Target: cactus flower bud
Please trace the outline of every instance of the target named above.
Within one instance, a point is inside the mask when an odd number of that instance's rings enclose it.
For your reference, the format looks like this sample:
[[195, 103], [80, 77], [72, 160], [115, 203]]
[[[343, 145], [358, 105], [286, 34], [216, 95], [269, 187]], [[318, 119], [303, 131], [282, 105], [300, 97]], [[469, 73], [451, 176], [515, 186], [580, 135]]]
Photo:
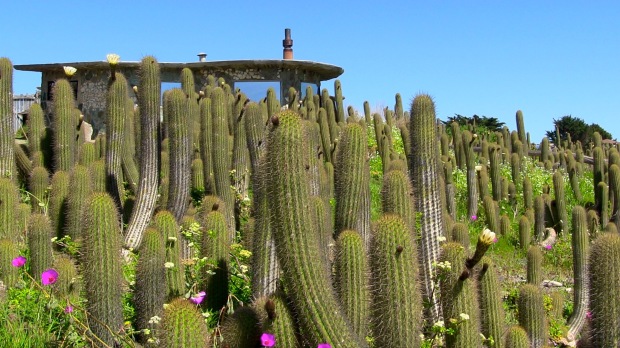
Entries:
[[69, 77], [73, 76], [77, 70], [76, 68], [69, 66], [63, 66], [64, 73]]
[[111, 53], [106, 55], [107, 62], [112, 66], [116, 66], [118, 63], [120, 59], [120, 56], [117, 54]]

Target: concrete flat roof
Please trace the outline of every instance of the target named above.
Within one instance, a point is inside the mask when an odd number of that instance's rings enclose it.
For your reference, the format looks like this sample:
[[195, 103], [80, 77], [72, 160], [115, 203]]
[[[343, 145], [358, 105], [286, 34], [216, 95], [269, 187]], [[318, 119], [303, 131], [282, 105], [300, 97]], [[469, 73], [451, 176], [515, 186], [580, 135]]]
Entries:
[[[238, 70], [257, 69], [267, 69], [278, 68], [284, 70], [302, 69], [319, 74], [325, 80], [333, 79], [339, 76], [344, 72], [343, 68], [328, 64], [303, 60], [229, 60], [225, 61], [216, 61], [194, 62], [181, 63], [159, 62], [161, 71], [170, 70], [179, 70], [187, 67], [193, 70], [198, 69], [234, 69]], [[92, 70], [99, 69], [109, 69], [109, 64], [105, 61], [95, 61], [91, 62], [50, 63], [42, 64], [34, 64], [14, 65], [14, 69], [22, 71], [42, 72], [63, 71], [63, 66], [71, 66], [77, 69], [88, 69]], [[118, 68], [139, 68], [141, 62], [133, 61], [122, 61], [118, 63]]]

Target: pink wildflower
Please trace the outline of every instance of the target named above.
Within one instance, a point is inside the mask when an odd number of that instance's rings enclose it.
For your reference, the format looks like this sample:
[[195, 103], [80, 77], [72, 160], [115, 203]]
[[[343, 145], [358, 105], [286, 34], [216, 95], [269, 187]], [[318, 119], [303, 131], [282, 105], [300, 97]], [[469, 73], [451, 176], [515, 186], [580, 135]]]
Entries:
[[12, 266], [15, 267], [19, 268], [25, 265], [25, 264], [27, 260], [25, 257], [20, 255], [12, 260]]
[[587, 311], [586, 315], [586, 319], [590, 320], [591, 318], [592, 320], [592, 313], [591, 311]]
[[261, 345], [264, 347], [271, 347], [275, 346], [275, 337], [273, 334], [267, 333], [263, 333], [261, 336]]
[[476, 221], [477, 219], [477, 215], [472, 215], [470, 219], [473, 221]]
[[72, 313], [74, 309], [72, 305], [67, 305], [64, 310], [64, 313]]
[[544, 246], [546, 248], [544, 249], [551, 250], [552, 249], [552, 245], [550, 244], [548, 244]]
[[332, 348], [330, 344], [328, 343], [320, 343], [317, 348]]
[[45, 285], [50, 285], [54, 284], [57, 280], [59, 275], [57, 271], [53, 269], [47, 269], [41, 274], [42, 284]]
[[202, 291], [190, 298], [190, 301], [194, 303], [195, 304], [201, 304], [204, 299], [206, 295], [206, 292]]

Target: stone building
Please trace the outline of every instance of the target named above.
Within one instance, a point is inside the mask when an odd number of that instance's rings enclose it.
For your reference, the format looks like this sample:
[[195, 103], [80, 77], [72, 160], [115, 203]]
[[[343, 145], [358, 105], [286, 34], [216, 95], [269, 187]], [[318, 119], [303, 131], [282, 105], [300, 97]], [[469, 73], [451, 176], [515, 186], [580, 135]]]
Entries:
[[[267, 87], [274, 87], [283, 105], [286, 101], [285, 99], [291, 86], [303, 94], [307, 86], [312, 86], [316, 93], [320, 92], [320, 82], [338, 77], [343, 73], [343, 69], [336, 66], [317, 62], [293, 59], [292, 42], [289, 29], [285, 29], [283, 60], [251, 60], [207, 61], [204, 53], [198, 54], [199, 60], [195, 62], [179, 63], [160, 62], [162, 89], [166, 89], [164, 85], [180, 86], [180, 77], [182, 68], [192, 69], [197, 89], [201, 89], [207, 84], [207, 75], [212, 75], [216, 78], [222, 78], [235, 89], [239, 88], [247, 94], [259, 90], [265, 97]], [[105, 102], [106, 90], [110, 72], [109, 64], [105, 61], [81, 62], [15, 65], [15, 69], [25, 71], [41, 72], [41, 104], [46, 113], [50, 112], [53, 100], [51, 93], [54, 82], [59, 78], [65, 77], [63, 66], [71, 66], [77, 69], [70, 81], [73, 87], [78, 107], [82, 112], [86, 120], [96, 130], [105, 129]], [[117, 68], [126, 78], [131, 86], [139, 84], [139, 62], [126, 62], [120, 61]]]

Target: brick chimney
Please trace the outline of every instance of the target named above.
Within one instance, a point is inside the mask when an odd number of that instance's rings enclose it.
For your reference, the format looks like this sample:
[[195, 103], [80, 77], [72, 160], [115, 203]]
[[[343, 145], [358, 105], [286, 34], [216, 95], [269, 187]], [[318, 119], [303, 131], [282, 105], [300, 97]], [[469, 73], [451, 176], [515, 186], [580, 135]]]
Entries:
[[291, 29], [287, 28], [285, 30], [285, 37], [283, 41], [283, 59], [286, 60], [292, 60], [293, 58], [293, 51], [292, 47], [293, 45], [293, 41], [291, 38]]

